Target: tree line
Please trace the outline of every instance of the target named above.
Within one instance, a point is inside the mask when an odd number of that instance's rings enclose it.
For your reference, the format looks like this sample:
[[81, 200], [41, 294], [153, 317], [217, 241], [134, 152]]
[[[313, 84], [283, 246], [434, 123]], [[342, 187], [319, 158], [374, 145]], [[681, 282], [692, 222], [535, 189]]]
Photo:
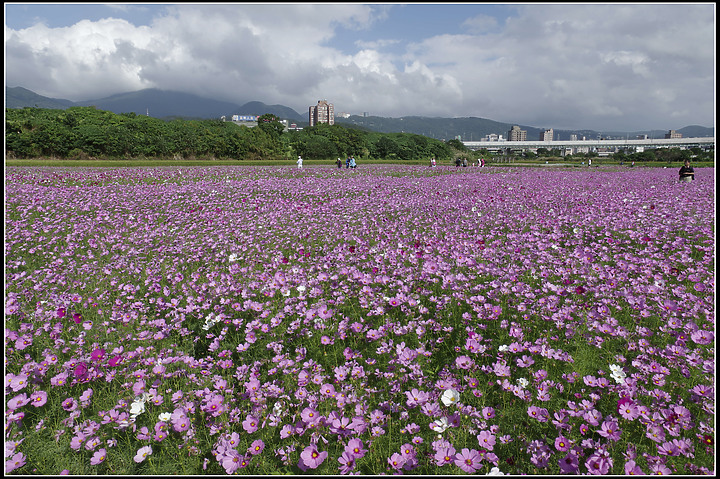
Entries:
[[63, 110], [25, 107], [21, 109], [6, 108], [6, 158], [27, 158], [50, 157], [65, 159], [101, 158], [106, 159], [135, 158], [192, 159], [279, 160], [294, 158], [300, 155], [309, 160], [333, 160], [351, 155], [364, 159], [377, 159], [405, 161], [435, 158], [439, 161], [451, 159], [456, 152], [450, 145], [439, 140], [411, 133], [377, 133], [353, 127], [322, 124], [300, 130], [285, 131], [278, 118], [270, 114], [259, 116], [258, 126], [253, 128], [220, 120], [194, 120], [174, 119], [169, 121], [132, 113], [119, 114], [90, 107], [73, 107]]

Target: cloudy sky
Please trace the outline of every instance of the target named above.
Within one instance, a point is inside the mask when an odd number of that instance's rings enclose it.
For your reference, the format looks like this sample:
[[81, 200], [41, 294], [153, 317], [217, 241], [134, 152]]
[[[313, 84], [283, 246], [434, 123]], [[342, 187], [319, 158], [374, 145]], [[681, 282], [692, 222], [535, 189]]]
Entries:
[[633, 131], [648, 129], [677, 129], [694, 124], [712, 127], [715, 119], [715, 3], [679, 4], [392, 4], [269, 4], [5, 4], [5, 48], [6, 86], [21, 86], [44, 96], [80, 101], [148, 88], [186, 92], [241, 105], [249, 101], [287, 105], [303, 115], [322, 98], [334, 104], [336, 112], [385, 116], [478, 117], [541, 128]]

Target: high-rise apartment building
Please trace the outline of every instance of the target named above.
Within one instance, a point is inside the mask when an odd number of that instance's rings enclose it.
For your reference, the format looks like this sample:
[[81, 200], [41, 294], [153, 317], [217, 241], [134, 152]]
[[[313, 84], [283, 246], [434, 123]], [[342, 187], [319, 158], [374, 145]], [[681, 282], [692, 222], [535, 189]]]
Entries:
[[311, 127], [321, 123], [325, 123], [330, 125], [334, 125], [334, 108], [333, 104], [329, 103], [325, 100], [319, 100], [317, 106], [309, 106], [309, 126]]
[[553, 137], [554, 133], [552, 128], [550, 129], [545, 130], [539, 134], [539, 141], [553, 141]]
[[527, 141], [527, 130], [521, 130], [519, 126], [515, 125], [508, 132], [508, 141]]

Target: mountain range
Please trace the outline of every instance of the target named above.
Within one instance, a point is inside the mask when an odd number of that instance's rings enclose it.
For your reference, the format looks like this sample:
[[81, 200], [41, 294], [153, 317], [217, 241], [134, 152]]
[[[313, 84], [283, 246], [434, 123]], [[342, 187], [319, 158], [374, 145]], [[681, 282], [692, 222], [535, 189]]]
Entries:
[[[22, 87], [6, 87], [6, 108], [34, 107], [52, 109], [66, 109], [73, 106], [94, 106], [99, 109], [116, 113], [130, 113], [143, 114], [162, 119], [205, 119], [225, 117], [229, 119], [234, 115], [256, 115], [271, 114], [302, 126], [308, 126], [307, 117], [284, 105], [268, 105], [259, 101], [251, 101], [242, 105], [200, 97], [192, 94], [156, 89], [148, 89], [118, 94], [99, 99], [76, 102], [42, 96]], [[460, 138], [465, 141], [478, 141], [490, 134], [498, 134], [505, 137], [513, 124], [475, 117], [451, 118], [410, 116], [398, 118], [352, 115], [347, 118], [336, 116], [336, 123], [383, 133], [406, 132], [441, 139]], [[599, 132], [592, 130], [554, 130], [554, 140], [568, 140], [572, 134], [591, 139], [602, 138], [634, 138], [638, 135], [647, 135], [652, 138], [663, 138], [667, 130], [652, 130], [629, 132]], [[692, 125], [675, 130], [685, 137], [714, 137], [714, 127]], [[521, 129], [526, 130], [528, 140], [537, 139], [544, 129], [530, 126], [518, 125]]]

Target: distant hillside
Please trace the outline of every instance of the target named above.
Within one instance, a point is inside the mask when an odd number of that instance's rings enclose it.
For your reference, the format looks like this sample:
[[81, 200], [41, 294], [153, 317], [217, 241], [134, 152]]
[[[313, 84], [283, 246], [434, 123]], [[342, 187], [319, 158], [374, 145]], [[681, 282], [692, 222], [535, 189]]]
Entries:
[[709, 128], [697, 125], [692, 125], [676, 130], [684, 136], [682, 137], [714, 137], [714, 128]]
[[279, 118], [297, 121], [307, 121], [307, 115], [303, 116], [299, 114], [294, 110], [288, 107], [281, 105], [267, 105], [258, 101], [253, 101], [247, 103], [240, 107], [236, 114], [243, 115], [254, 115], [258, 116], [269, 113], [274, 115]]
[[[209, 99], [186, 93], [149, 89], [119, 94], [100, 99], [78, 102], [44, 97], [22, 87], [6, 88], [6, 108], [34, 107], [54, 109], [63, 109], [73, 106], [94, 106], [99, 109], [120, 113], [134, 112], [140, 115], [148, 114], [156, 118], [219, 118], [223, 116], [230, 120], [232, 115], [258, 115], [269, 114], [296, 122], [301, 126], [307, 126], [307, 116], [283, 105], [267, 105], [258, 101], [251, 101], [240, 106], [232, 103]], [[447, 140], [459, 137], [464, 141], [478, 141], [490, 134], [497, 134], [507, 138], [507, 133], [513, 124], [475, 117], [457, 118], [424, 117], [414, 116], [395, 118], [352, 115], [348, 118], [336, 117], [336, 123], [383, 133], [404, 132], [418, 134], [437, 139]], [[572, 134], [590, 139], [605, 138], [632, 138], [645, 134], [652, 138], [663, 138], [668, 130], [653, 130], [630, 132], [599, 132], [591, 130], [556, 130], [553, 135], [556, 140], [569, 140]], [[685, 137], [714, 137], [714, 128], [691, 125], [676, 130]], [[543, 128], [519, 125], [527, 134], [527, 140], [537, 140]]]
[[[335, 121], [339, 124], [348, 123], [382, 133], [401, 132], [414, 133], [438, 139], [448, 140], [460, 136], [462, 141], [479, 141], [487, 134], [500, 134], [506, 137], [508, 130], [514, 125], [481, 118], [447, 118], [411, 116], [396, 118], [391, 118], [371, 116], [366, 117], [353, 115], [348, 118], [340, 118], [336, 117]], [[523, 126], [522, 128], [528, 131], [528, 138], [536, 138], [541, 130], [537, 128]]]
[[[375, 131], [384, 133], [397, 132], [415, 133], [434, 138], [448, 140], [460, 136], [462, 141], [481, 141], [486, 135], [497, 134], [507, 138], [508, 132], [514, 124], [499, 122], [487, 119], [474, 117], [462, 118], [447, 118], [410, 116], [397, 118], [390, 118], [371, 116], [366, 117], [353, 115], [348, 118], [336, 117], [335, 121], [339, 124], [349, 124]], [[600, 132], [592, 130], [562, 130], [554, 129], [554, 140], [569, 140], [571, 135], [576, 135], [580, 138], [584, 137], [588, 139], [607, 138], [634, 138], [638, 135], [645, 134], [652, 138], [663, 138], [668, 130], [652, 130], [633, 132]], [[695, 125], [676, 130], [685, 137], [714, 137], [714, 129]], [[523, 130], [527, 131], [527, 140], [538, 140], [540, 135], [545, 129], [522, 125], [518, 125]]]
[[148, 114], [156, 118], [173, 117], [202, 118], [219, 118], [223, 116], [230, 116], [236, 113], [239, 107], [232, 103], [207, 99], [184, 93], [154, 89], [147, 89], [138, 91], [119, 94], [104, 98], [79, 102], [75, 102], [79, 106], [94, 106], [99, 109], [119, 113], [133, 112], [137, 114]]
[[15, 108], [34, 107], [48, 109], [65, 109], [75, 104], [68, 100], [50, 98], [39, 95], [31, 91], [21, 87], [6, 87], [6, 108]]
[[190, 94], [154, 89], [149, 89], [113, 95], [105, 98], [76, 102], [44, 97], [22, 87], [8, 88], [6, 90], [6, 108], [14, 108], [35, 107], [53, 109], [63, 109], [73, 106], [94, 106], [99, 109], [116, 113], [128, 113], [145, 114], [157, 118], [193, 118], [204, 119], [225, 117], [229, 120], [232, 115], [261, 115], [269, 113], [288, 120], [301, 121], [305, 118], [292, 109], [282, 105], [266, 105], [260, 101], [249, 102], [242, 106], [232, 103], [209, 99]]

